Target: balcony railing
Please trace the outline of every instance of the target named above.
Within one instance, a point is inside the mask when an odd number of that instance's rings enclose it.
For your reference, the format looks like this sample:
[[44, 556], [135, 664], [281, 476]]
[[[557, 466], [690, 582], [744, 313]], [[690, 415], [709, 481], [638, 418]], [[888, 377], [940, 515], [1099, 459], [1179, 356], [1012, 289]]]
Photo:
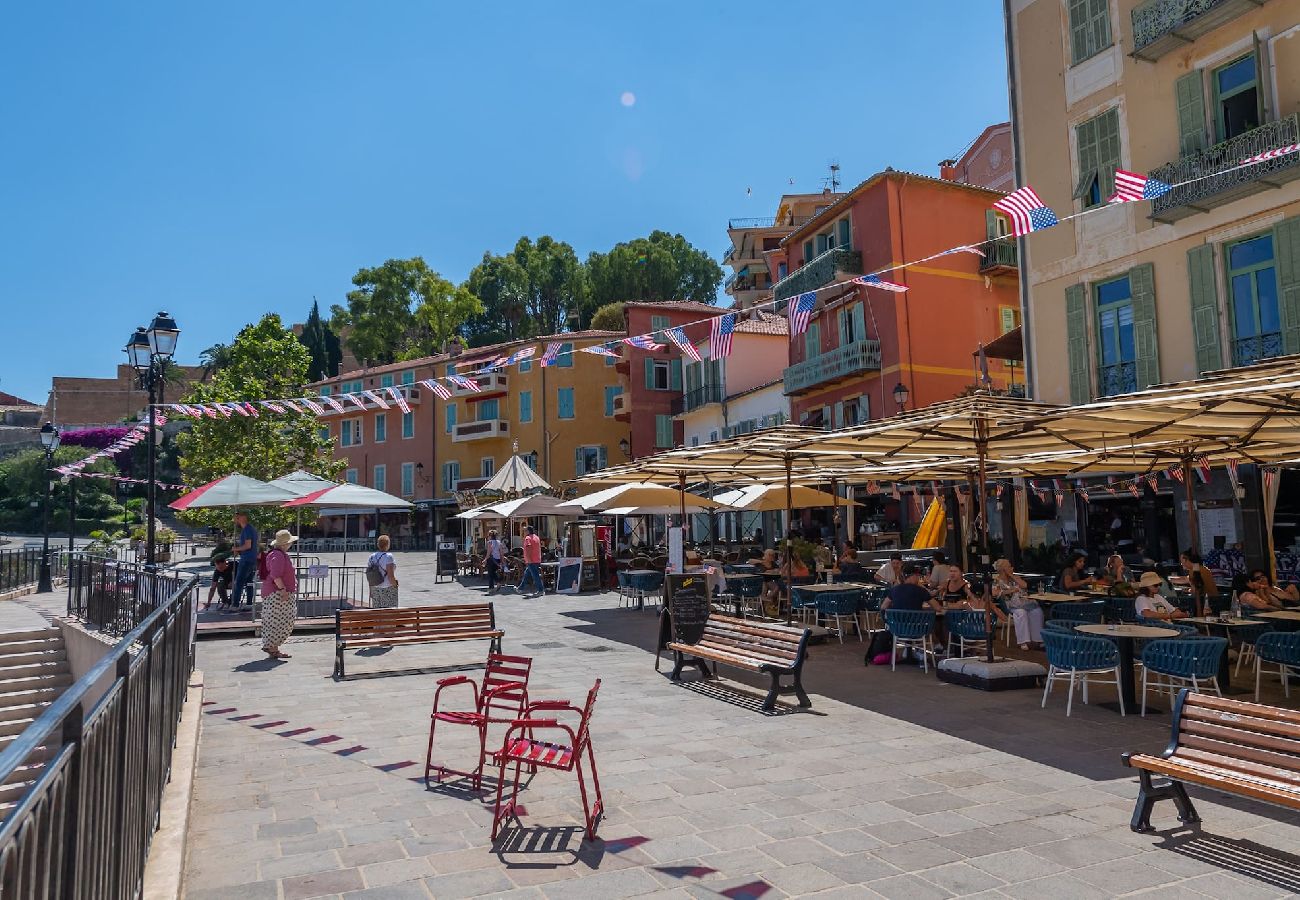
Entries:
[[1262, 360], [1283, 355], [1282, 335], [1278, 332], [1274, 332], [1236, 339], [1234, 343], [1234, 363], [1239, 366], [1250, 365]]
[[832, 282], [841, 274], [857, 275], [862, 273], [862, 260], [860, 252], [846, 248], [832, 248], [815, 257], [810, 261], [776, 283], [773, 287], [774, 300], [780, 301], [807, 291], [814, 290]]
[[724, 402], [724, 390], [722, 384], [708, 384], [687, 392], [681, 396], [673, 399], [671, 409], [673, 415], [678, 415], [689, 412], [709, 404]]
[[507, 420], [497, 419], [460, 423], [455, 426], [453, 434], [453, 442], [460, 442], [509, 436], [509, 424]]
[[876, 340], [864, 339], [838, 348], [785, 369], [784, 374], [784, 393], [790, 396], [820, 385], [869, 371], [879, 371], [881, 367], [880, 343]]
[[1136, 369], [1134, 362], [1125, 362], [1099, 368], [1099, 389], [1102, 396], [1113, 396], [1131, 393], [1137, 390]]
[[1242, 160], [1285, 145], [1300, 143], [1300, 114], [1293, 114], [1151, 171], [1151, 177], [1179, 186], [1153, 201], [1152, 219], [1162, 222], [1172, 222], [1300, 177], [1300, 154], [1291, 153], [1246, 167], [1236, 168]]
[[451, 390], [454, 397], [465, 397], [473, 399], [481, 394], [497, 394], [507, 391], [508, 377], [505, 372], [494, 372], [485, 374], [466, 376], [473, 379], [479, 385], [479, 391], [474, 391], [468, 388], [452, 384]]
[[1134, 8], [1131, 14], [1134, 48], [1132, 56], [1147, 61], [1153, 61], [1249, 10], [1257, 8], [1266, 0], [1149, 0]]
[[1018, 247], [1012, 239], [1002, 239], [984, 245], [984, 258], [981, 262], [979, 269], [980, 273], [990, 273], [1018, 269]]
[[807, 223], [813, 217], [809, 215], [793, 216], [787, 215], [779, 218], [773, 217], [754, 217], [729, 219], [728, 224], [728, 230], [754, 228], [791, 227], [797, 227]]

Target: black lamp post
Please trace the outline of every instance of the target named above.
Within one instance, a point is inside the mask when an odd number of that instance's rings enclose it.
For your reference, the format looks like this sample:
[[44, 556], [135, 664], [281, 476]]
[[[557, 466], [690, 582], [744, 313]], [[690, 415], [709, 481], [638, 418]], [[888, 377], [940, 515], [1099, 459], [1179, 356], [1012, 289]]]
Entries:
[[52, 593], [52, 580], [49, 556], [49, 539], [50, 521], [49, 510], [52, 488], [50, 473], [53, 455], [59, 444], [60, 437], [58, 429], [48, 421], [40, 430], [39, 434], [44, 451], [44, 465], [43, 469], [44, 489], [42, 518], [43, 522], [43, 547], [38, 579], [37, 593]]
[[898, 382], [893, 390], [893, 398], [901, 411], [905, 409], [909, 396], [908, 388], [902, 382]]
[[180, 331], [174, 319], [167, 312], [158, 312], [148, 328], [140, 327], [131, 335], [125, 348], [129, 363], [136, 371], [142, 388], [148, 392], [147, 475], [146, 520], [146, 561], [151, 568], [155, 562], [155, 539], [156, 455], [157, 449], [156, 422], [156, 409], [165, 373], [165, 366], [174, 354]]

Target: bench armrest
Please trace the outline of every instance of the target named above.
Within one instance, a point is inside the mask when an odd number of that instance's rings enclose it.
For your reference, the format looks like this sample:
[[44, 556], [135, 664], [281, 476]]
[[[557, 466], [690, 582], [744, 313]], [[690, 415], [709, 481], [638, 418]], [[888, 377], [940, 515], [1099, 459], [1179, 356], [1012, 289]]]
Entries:
[[543, 719], [526, 718], [514, 720], [511, 724], [511, 728], [559, 728], [563, 727], [556, 719]]

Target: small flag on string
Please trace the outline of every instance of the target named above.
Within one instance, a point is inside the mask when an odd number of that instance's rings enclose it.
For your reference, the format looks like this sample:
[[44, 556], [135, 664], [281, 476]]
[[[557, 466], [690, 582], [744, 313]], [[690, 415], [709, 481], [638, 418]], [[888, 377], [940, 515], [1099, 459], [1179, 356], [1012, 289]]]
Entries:
[[1233, 459], [1229, 459], [1226, 463], [1229, 477], [1234, 487], [1239, 486], [1239, 460]]
[[736, 318], [735, 314], [729, 313], [713, 318], [710, 322], [709, 355], [711, 360], [717, 360], [725, 358], [730, 355], [732, 347], [732, 335], [734, 330]]
[[698, 351], [694, 345], [687, 337], [684, 331], [681, 327], [669, 328], [666, 333], [671, 342], [678, 347], [682, 354], [692, 360], [697, 362], [701, 361], [701, 357]]
[[1153, 493], [1158, 492], [1158, 473], [1148, 473], [1145, 477], [1148, 486]]
[[950, 255], [956, 253], [966, 253], [974, 255], [982, 259], [986, 256], [985, 252], [975, 245], [964, 245], [942, 252], [939, 256]]
[[303, 409], [299, 406], [291, 399], [286, 398], [280, 401], [287, 408], [297, 413], [303, 413]]
[[1172, 190], [1172, 185], [1159, 180], [1121, 169], [1115, 171], [1115, 193], [1106, 201], [1112, 204], [1156, 199]]
[[580, 348], [578, 352], [583, 352], [606, 357], [619, 358], [618, 352], [604, 345], [594, 345]]
[[362, 411], [367, 411], [368, 407], [363, 399], [355, 394], [351, 393], [346, 393], [343, 396], [347, 401], [355, 405]]
[[246, 401], [242, 405], [248, 415], [255, 418], [260, 418], [260, 414], [258, 411], [256, 406], [251, 402]]
[[996, 482], [994, 486], [995, 497], [1000, 498], [1002, 497], [1004, 490], [1004, 484], [1001, 482]]
[[309, 398], [301, 398], [302, 404], [308, 408], [313, 413], [319, 416], [325, 414], [325, 409], [320, 404]]
[[1046, 206], [1031, 187], [1025, 186], [1015, 191], [993, 204], [994, 208], [1007, 214], [1011, 220], [1013, 235], [1017, 237], [1058, 224], [1058, 219], [1051, 209]]
[[478, 381], [469, 377], [457, 375], [448, 375], [447, 377], [450, 382], [457, 386], [475, 393], [481, 392], [481, 387]]
[[1184, 474], [1182, 469], [1179, 465], [1174, 467], [1170, 467], [1166, 472], [1166, 475], [1181, 484], [1184, 483]]
[[225, 403], [217, 403], [213, 405], [219, 413], [226, 418], [231, 418], [232, 413]]
[[345, 413], [346, 411], [344, 407], [336, 398], [331, 395], [322, 395], [322, 398], [331, 408], [340, 413]]
[[857, 283], [881, 289], [888, 291], [900, 293], [908, 291], [908, 286], [882, 279], [878, 275], [872, 274], [866, 274], [849, 280], [852, 283]]
[[1293, 153], [1300, 152], [1300, 144], [1290, 144], [1267, 151], [1244, 159], [1239, 165], [1250, 165], [1266, 161]]
[[503, 364], [505, 366], [513, 365], [523, 360], [533, 357], [536, 352], [536, 347], [526, 347], [515, 352], [506, 357]]
[[1140, 498], [1140, 488], [1137, 482], [1133, 481], [1128, 484], [1128, 489], [1134, 498]]
[[449, 389], [439, 381], [432, 379], [425, 379], [418, 382], [422, 385], [433, 391], [435, 395], [444, 400], [451, 399], [451, 393]]
[[403, 414], [411, 413], [410, 408], [400, 388], [390, 386], [386, 389], [388, 393]]
[[286, 408], [275, 401], [265, 400], [260, 402], [263, 407], [280, 414], [286, 414]]
[[186, 407], [180, 404], [170, 404], [171, 408], [183, 415], [192, 416], [192, 412]]
[[1203, 484], [1208, 483], [1212, 477], [1212, 472], [1208, 460], [1203, 456], [1197, 458], [1195, 462], [1197, 474]]
[[638, 335], [629, 337], [623, 339], [623, 343], [648, 351], [654, 351], [662, 349], [664, 345], [656, 343], [650, 335]]
[[233, 410], [235, 412], [244, 417], [248, 417], [249, 415], [242, 402], [237, 402], [228, 404]]
[[788, 301], [789, 332], [792, 338], [806, 331], [811, 321], [816, 300], [816, 292], [805, 292]]
[[1278, 480], [1281, 470], [1277, 467], [1266, 466], [1261, 469], [1263, 488], [1266, 496], [1276, 490]]
[[1085, 504], [1089, 502], [1089, 494], [1086, 488], [1082, 485], [1078, 485], [1076, 488], [1076, 494], [1083, 499]]
[[381, 408], [387, 410], [389, 407], [387, 402], [375, 392], [371, 390], [364, 390], [362, 393], [364, 397], [372, 401]]
[[540, 363], [541, 367], [548, 367], [554, 363], [560, 350], [563, 346], [563, 342], [549, 342], [541, 358]]

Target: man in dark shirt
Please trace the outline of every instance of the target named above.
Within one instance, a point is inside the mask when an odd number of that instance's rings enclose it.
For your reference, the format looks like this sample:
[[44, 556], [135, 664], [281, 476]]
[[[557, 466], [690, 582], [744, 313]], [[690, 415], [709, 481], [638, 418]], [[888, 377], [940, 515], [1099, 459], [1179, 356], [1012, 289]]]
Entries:
[[257, 574], [258, 542], [258, 531], [251, 524], [246, 513], [240, 512], [235, 515], [236, 526], [239, 530], [233, 549], [238, 558], [233, 588], [230, 611], [236, 610], [242, 601], [250, 605], [254, 603], [254, 584]]
[[922, 573], [919, 567], [914, 564], [909, 564], [904, 567], [902, 581], [890, 589], [888, 595], [881, 604], [881, 611], [889, 609], [904, 610], [921, 610], [929, 607], [937, 613], [941, 611], [940, 605], [922, 585]]

